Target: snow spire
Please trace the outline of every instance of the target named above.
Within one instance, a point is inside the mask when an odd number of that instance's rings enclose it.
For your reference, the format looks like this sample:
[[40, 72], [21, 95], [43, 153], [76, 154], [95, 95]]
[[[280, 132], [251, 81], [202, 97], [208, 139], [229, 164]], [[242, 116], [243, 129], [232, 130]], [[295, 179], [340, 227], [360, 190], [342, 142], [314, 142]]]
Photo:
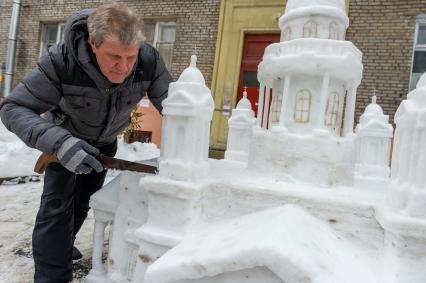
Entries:
[[196, 68], [197, 57], [196, 55], [192, 55], [191, 58], [190, 67], [192, 67]]

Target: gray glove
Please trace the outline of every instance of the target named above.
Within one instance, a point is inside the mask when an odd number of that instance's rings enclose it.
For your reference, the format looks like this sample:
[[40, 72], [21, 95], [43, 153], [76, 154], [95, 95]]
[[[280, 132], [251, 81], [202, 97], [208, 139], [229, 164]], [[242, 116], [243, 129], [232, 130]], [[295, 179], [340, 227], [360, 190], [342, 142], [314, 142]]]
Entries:
[[99, 150], [86, 142], [80, 139], [74, 137], [70, 137], [64, 141], [57, 151], [57, 156], [61, 164], [66, 168], [72, 172], [79, 174], [89, 174], [93, 168], [97, 172], [102, 172], [103, 168], [102, 164], [94, 157], [100, 154]]

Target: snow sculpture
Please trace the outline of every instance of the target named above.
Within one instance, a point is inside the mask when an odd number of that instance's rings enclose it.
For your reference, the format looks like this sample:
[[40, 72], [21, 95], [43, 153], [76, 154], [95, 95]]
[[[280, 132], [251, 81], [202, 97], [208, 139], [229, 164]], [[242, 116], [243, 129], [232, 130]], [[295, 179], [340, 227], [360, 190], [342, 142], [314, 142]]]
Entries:
[[[362, 61], [362, 53], [350, 42], [344, 40], [345, 31], [348, 26], [344, 0], [310, 1], [288, 0], [285, 14], [280, 19], [279, 24], [282, 31], [281, 42], [270, 45], [265, 50], [263, 59], [258, 68], [258, 78], [260, 85], [257, 125], [254, 134], [254, 164], [262, 164], [261, 168], [275, 169], [304, 181], [325, 185], [352, 184], [354, 172], [354, 155], [355, 149], [353, 135], [356, 90], [361, 81], [363, 68]], [[340, 137], [341, 127], [344, 121], [343, 131], [344, 137]], [[270, 127], [271, 133], [264, 131]], [[270, 148], [262, 145], [271, 144]], [[273, 101], [270, 107], [271, 95]], [[303, 172], [299, 169], [303, 167]]]
[[186, 180], [199, 178], [208, 173], [208, 153], [210, 129], [210, 122], [212, 118], [214, 108], [214, 104], [210, 90], [206, 87], [204, 78], [200, 71], [196, 68], [196, 62], [197, 58], [194, 54], [191, 58], [190, 66], [182, 73], [177, 82], [171, 83], [169, 89], [168, 98], [161, 103], [163, 104], [164, 125], [162, 129], [162, 142], [160, 168], [160, 174], [169, 177], [180, 180]]
[[[351, 43], [342, 40], [347, 23], [343, 0], [289, 0], [286, 13], [282, 18], [283, 42], [268, 47], [259, 69], [259, 78], [262, 83], [257, 125], [250, 128], [253, 118], [249, 103], [243, 97], [230, 120], [229, 145], [226, 160], [207, 159], [208, 135], [213, 103], [201, 73], [195, 68], [195, 57], [176, 83], [170, 86], [169, 97], [164, 103], [163, 140], [159, 175], [144, 176], [137, 182], [138, 176], [126, 171], [113, 183], [97, 193], [92, 204], [105, 214], [94, 213], [101, 230], [112, 221], [107, 269], [104, 274], [100, 257], [101, 232], [95, 235], [93, 274], [98, 282], [123, 283], [219, 283], [346, 282], [426, 283], [426, 223], [421, 205], [426, 208], [424, 196], [426, 156], [425, 151], [426, 76], [422, 77], [417, 88], [400, 107], [397, 114], [397, 130], [392, 169], [393, 186], [405, 197], [399, 211], [387, 207], [385, 190], [360, 190], [353, 184], [356, 161], [358, 171], [373, 179], [381, 178], [387, 183], [387, 160], [386, 149], [391, 132], [388, 119], [374, 102], [366, 109], [356, 133], [352, 134], [355, 94], [362, 73], [361, 54]], [[382, 151], [373, 152], [374, 160], [366, 158], [376, 143], [383, 143]], [[272, 87], [272, 103], [279, 106], [277, 113], [264, 111], [269, 108]], [[239, 134], [233, 126], [242, 121], [246, 127]], [[338, 136], [341, 121], [344, 120], [344, 137]], [[344, 97], [347, 101], [344, 119], [342, 115]], [[251, 145], [243, 148], [243, 136]]]
[[389, 119], [388, 115], [384, 115], [381, 107], [376, 102], [376, 96], [372, 96], [372, 103], [368, 105], [360, 118], [360, 124], [357, 125], [356, 130], [356, 174], [355, 178], [358, 180], [381, 180], [386, 182], [389, 180], [390, 172], [389, 162], [390, 160], [390, 140], [393, 134], [393, 127], [388, 123]]
[[243, 93], [243, 98], [238, 102], [236, 109], [232, 110], [232, 115], [228, 122], [229, 130], [228, 134], [227, 149], [225, 152], [225, 159], [230, 160], [239, 161], [247, 164], [249, 160], [249, 153], [252, 140], [253, 131], [253, 127], [255, 122], [254, 116], [254, 112], [252, 109], [250, 101], [247, 98], [247, 93], [245, 89]]
[[423, 74], [415, 89], [408, 94], [407, 99], [402, 102], [395, 115], [395, 120], [396, 126], [393, 155], [392, 168], [392, 179], [397, 195], [395, 199], [400, 202], [396, 204], [399, 209], [406, 209], [409, 215], [426, 218], [426, 125], [426, 74]]
[[[272, 89], [273, 109], [280, 109], [275, 113], [270, 113], [269, 122], [296, 133], [308, 134], [313, 132], [326, 130], [339, 135], [341, 126], [345, 96], [347, 100], [345, 114], [344, 134], [353, 132], [353, 124], [356, 94], [356, 90], [361, 80], [363, 67], [361, 61], [362, 53], [350, 42], [344, 40], [345, 32], [349, 22], [345, 12], [345, 0], [325, 1], [309, 1], [289, 0], [286, 8], [286, 12], [280, 19], [279, 24], [282, 31], [281, 43], [273, 44], [266, 48], [263, 60], [259, 67], [258, 77], [261, 84], [259, 101], [268, 100], [269, 96], [269, 90]], [[259, 117], [258, 124], [268, 116], [269, 100], [258, 108]]]

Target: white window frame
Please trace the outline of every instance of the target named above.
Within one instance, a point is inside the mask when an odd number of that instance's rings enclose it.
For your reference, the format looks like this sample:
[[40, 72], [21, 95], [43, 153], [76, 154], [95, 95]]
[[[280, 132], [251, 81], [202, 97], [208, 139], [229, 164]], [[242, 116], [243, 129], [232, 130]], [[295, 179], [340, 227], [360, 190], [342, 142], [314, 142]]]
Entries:
[[422, 14], [417, 16], [416, 24], [415, 29], [414, 40], [412, 56], [410, 72], [410, 77], [408, 89], [410, 91], [412, 90], [416, 87], [414, 86], [411, 90], [410, 87], [412, 83], [412, 79], [414, 63], [415, 53], [417, 51], [425, 51], [426, 53], [426, 44], [417, 44], [419, 28], [420, 25], [425, 25], [426, 27], [426, 14]]
[[61, 38], [61, 33], [63, 32], [65, 25], [65, 23], [63, 22], [48, 22], [44, 23], [41, 23], [41, 31], [40, 42], [40, 46], [39, 57], [41, 57], [44, 51], [44, 44], [43, 39], [44, 27], [48, 25], [57, 25], [58, 27], [56, 38], [56, 44], [58, 44], [60, 42]]
[[[160, 35], [160, 28], [164, 26], [174, 26], [176, 30], [176, 23], [172, 21], [164, 22], [166, 21], [155, 21], [155, 27], [154, 38], [153, 45], [156, 49], [158, 43], [162, 43], [159, 41]], [[174, 40], [173, 45], [175, 42]]]
[[[160, 43], [164, 43], [159, 40], [161, 37], [161, 36], [160, 32], [162, 27], [166, 26], [171, 26], [175, 27], [175, 33], [176, 31], [176, 22], [171, 20], [169, 21], [160, 21], [153, 19], [147, 19], [146, 21], [148, 22], [155, 23], [154, 34], [154, 38], [152, 43], [150, 42], [147, 43], [151, 43], [153, 47], [159, 50], [157, 45]], [[173, 50], [172, 52], [171, 60], [169, 68], [170, 70], [172, 66], [171, 65], [173, 61]], [[176, 40], [172, 42], [163, 42], [165, 43], [169, 43], [173, 45], [173, 49], [174, 49], [174, 47]]]

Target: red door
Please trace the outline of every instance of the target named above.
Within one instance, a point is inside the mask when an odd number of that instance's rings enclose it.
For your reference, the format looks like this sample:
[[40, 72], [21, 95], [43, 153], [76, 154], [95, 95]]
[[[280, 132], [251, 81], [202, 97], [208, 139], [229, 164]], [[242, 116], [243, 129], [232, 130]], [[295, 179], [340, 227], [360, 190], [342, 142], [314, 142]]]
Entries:
[[240, 72], [239, 84], [237, 96], [237, 103], [241, 99], [243, 95], [244, 87], [247, 87], [248, 98], [251, 104], [257, 118], [257, 106], [259, 94], [259, 88], [260, 84], [257, 79], [257, 71], [258, 65], [262, 60], [265, 48], [272, 43], [279, 42], [280, 38], [280, 34], [278, 33], [276, 34], [246, 34], [244, 40], [243, 54]]

